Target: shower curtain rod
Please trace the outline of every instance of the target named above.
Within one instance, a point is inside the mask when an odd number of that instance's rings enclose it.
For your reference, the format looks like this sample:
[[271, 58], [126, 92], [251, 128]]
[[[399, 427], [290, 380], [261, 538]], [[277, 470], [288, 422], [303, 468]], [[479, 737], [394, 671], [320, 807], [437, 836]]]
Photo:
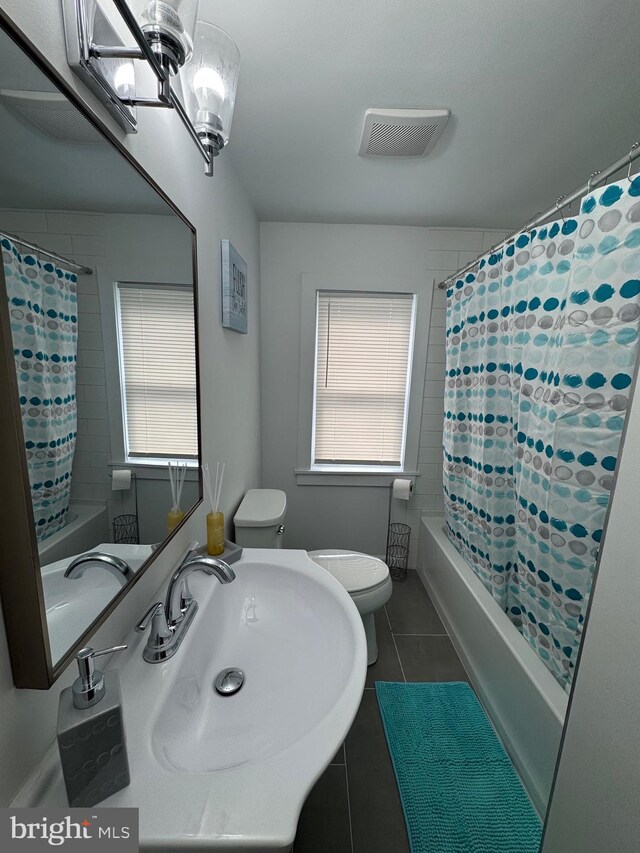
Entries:
[[92, 275], [94, 271], [90, 268], [45, 249], [38, 245], [30, 242], [7, 232], [0, 232], [0, 236], [7, 238], [17, 244], [38, 254], [42, 254], [53, 260], [61, 263], [72, 272], [76, 272], [81, 275]]
[[[592, 191], [598, 185], [623, 168], [628, 167], [628, 177], [630, 173], [631, 165], [640, 155], [640, 142], [635, 142], [629, 152], [603, 171], [594, 172], [585, 184], [567, 196], [560, 196], [554, 205], [544, 212], [536, 214], [533, 220], [526, 223], [516, 234], [526, 230], [528, 231], [545, 221], [555, 214], [561, 213], [561, 209], [572, 203], [585, 194]], [[474, 267], [484, 255], [495, 251], [512, 242], [511, 235], [515, 232], [510, 232], [504, 239], [480, 254], [471, 262], [443, 280], [438, 285], [438, 289], [445, 289], [446, 284]]]

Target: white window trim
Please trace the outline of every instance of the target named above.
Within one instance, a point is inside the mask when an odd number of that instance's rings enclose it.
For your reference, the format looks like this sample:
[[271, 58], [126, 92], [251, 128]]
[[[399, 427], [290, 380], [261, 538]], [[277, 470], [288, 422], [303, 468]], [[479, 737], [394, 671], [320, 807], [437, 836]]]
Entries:
[[[383, 278], [372, 278], [360, 273], [352, 276], [301, 273], [300, 367], [297, 462], [295, 472], [298, 485], [364, 485], [386, 487], [398, 476], [418, 476], [418, 455], [429, 333], [429, 325], [433, 288], [433, 279], [390, 275]], [[351, 292], [413, 293], [415, 297], [415, 326], [404, 458], [404, 467], [312, 465], [316, 330], [317, 292], [329, 290]]]

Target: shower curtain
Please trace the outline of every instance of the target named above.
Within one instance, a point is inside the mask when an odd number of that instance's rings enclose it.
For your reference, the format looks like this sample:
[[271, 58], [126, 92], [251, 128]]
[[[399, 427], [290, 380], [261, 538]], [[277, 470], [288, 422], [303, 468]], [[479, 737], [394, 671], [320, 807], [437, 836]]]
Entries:
[[49, 263], [42, 262], [31, 255], [21, 255], [14, 243], [4, 237], [1, 242], [24, 437], [37, 539], [41, 541], [65, 525], [70, 496], [71, 476], [77, 429], [76, 400], [77, 316], [76, 275]]
[[449, 538], [565, 689], [571, 684], [634, 374], [638, 344], [640, 308], [640, 176], [596, 190], [582, 199], [579, 215], [516, 235], [506, 249], [483, 257], [473, 270], [453, 283], [447, 293], [447, 344], [444, 446], [444, 485], [446, 526]]

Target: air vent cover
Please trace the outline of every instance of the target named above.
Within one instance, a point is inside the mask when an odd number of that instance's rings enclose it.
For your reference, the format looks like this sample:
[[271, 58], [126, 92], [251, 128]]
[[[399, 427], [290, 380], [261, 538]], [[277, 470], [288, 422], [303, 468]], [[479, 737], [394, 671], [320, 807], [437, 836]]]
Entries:
[[64, 95], [56, 92], [46, 92], [0, 89], [0, 99], [4, 105], [16, 115], [44, 134], [67, 143], [82, 145], [91, 145], [102, 144], [102, 139], [90, 123], [68, 100]]
[[432, 151], [450, 116], [449, 110], [416, 110], [368, 109], [365, 114], [363, 130], [359, 152], [360, 156], [373, 157], [424, 157]]

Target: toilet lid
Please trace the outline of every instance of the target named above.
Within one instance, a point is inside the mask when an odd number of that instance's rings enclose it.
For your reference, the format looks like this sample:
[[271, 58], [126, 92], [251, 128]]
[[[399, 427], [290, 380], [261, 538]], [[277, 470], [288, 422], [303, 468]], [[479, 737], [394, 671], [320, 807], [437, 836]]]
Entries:
[[389, 576], [388, 566], [381, 560], [375, 557], [358, 552], [333, 549], [325, 549], [308, 552], [309, 557], [315, 562], [331, 573], [345, 588], [350, 593], [356, 593], [371, 589], [384, 582]]

